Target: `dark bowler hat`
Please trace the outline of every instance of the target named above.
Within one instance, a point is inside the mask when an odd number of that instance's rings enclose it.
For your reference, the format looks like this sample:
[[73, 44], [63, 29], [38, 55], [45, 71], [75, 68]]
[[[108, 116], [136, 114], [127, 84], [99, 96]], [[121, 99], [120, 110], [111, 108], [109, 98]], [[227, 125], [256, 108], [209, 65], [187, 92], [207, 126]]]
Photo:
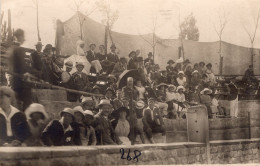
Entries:
[[170, 60], [166, 63], [168, 64], [172, 63], [172, 64], [176, 63], [172, 60]]
[[148, 56], [153, 56], [152, 52], [150, 52], [149, 51]]

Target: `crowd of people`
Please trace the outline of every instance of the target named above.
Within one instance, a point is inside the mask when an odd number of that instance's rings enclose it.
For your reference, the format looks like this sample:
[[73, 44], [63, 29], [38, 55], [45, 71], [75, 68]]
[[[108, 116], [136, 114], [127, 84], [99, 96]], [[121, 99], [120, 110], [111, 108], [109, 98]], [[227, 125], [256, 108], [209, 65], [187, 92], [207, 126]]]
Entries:
[[[86, 58], [90, 66], [89, 73], [96, 73], [96, 77], [106, 77], [105, 91], [102, 90], [100, 86], [90, 81], [87, 73], [83, 72], [85, 65], [79, 61], [74, 66], [72, 61], [66, 61], [65, 63], [55, 56], [55, 49], [48, 43], [42, 53], [41, 51], [43, 46], [41, 42], [36, 43], [36, 50], [30, 56], [30, 60], [29, 65], [26, 59], [25, 51], [18, 45], [24, 43], [24, 34], [23, 30], [19, 29], [13, 33], [19, 43], [13, 49], [10, 60], [10, 73], [6, 75], [9, 77], [7, 86], [0, 86], [0, 117], [1, 119], [0, 146], [37, 146], [41, 145], [50, 146], [73, 145], [92, 145], [131, 144], [139, 134], [142, 143], [147, 143], [145, 137], [147, 137], [150, 143], [154, 143], [153, 137], [153, 133], [160, 133], [165, 136], [166, 130], [164, 124], [164, 119], [179, 119], [186, 118], [186, 114], [189, 107], [197, 105], [205, 105], [207, 109], [209, 118], [214, 118], [218, 115], [226, 115], [227, 111], [219, 105], [215, 92], [217, 83], [214, 73], [212, 70], [212, 64], [203, 62], [192, 64], [188, 59], [184, 60], [180, 58], [175, 61], [170, 59], [166, 68], [160, 70], [160, 66], [154, 62], [153, 54], [150, 52], [145, 60], [141, 55], [139, 50], [129, 52], [128, 58], [118, 56], [116, 52], [116, 45], [112, 44], [110, 48], [111, 52], [105, 55], [105, 46], [99, 45], [99, 53], [95, 52], [96, 44], [90, 44], [88, 52], [85, 49], [85, 42], [80, 40], [76, 44], [77, 55]], [[76, 108], [65, 108], [60, 113], [60, 119], [53, 119], [50, 121], [44, 107], [40, 104], [34, 103], [30, 87], [23, 81], [29, 77], [35, 77], [41, 80], [70, 89], [87, 92], [89, 92], [89, 95], [82, 95], [78, 93], [67, 92], [68, 101], [81, 103]], [[238, 107], [238, 90], [235, 82], [235, 78], [231, 78], [230, 82], [227, 86], [229, 90], [231, 103], [230, 108], [230, 116], [237, 117]], [[135, 74], [127, 78], [126, 84], [121, 87], [116, 83], [120, 80], [120, 75], [127, 70], [134, 71]], [[71, 73], [73, 67], [76, 67], [76, 72]], [[14, 101], [19, 104], [14, 108]]]

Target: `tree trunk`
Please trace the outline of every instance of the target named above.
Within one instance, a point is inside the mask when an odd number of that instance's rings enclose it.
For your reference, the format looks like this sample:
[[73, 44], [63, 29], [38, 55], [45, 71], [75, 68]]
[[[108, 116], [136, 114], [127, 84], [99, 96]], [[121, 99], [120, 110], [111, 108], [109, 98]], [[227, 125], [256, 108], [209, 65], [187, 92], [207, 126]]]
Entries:
[[219, 74], [222, 75], [223, 73], [223, 62], [222, 49], [222, 41], [220, 37], [219, 53], [220, 60], [219, 65]]
[[152, 45], [153, 53], [153, 63], [156, 63], [154, 62], [155, 54], [155, 34], [153, 32], [153, 47]]
[[105, 55], [107, 55], [108, 51], [107, 53], [107, 48], [108, 42], [107, 44], [108, 38], [108, 24], [105, 28], [105, 39], [104, 43], [105, 49]]
[[253, 67], [253, 71], [254, 69], [254, 51], [253, 44], [252, 44], [250, 49], [251, 51], [251, 64]]
[[8, 44], [12, 44], [11, 43], [13, 39], [12, 33], [11, 22], [11, 11], [9, 8], [8, 13], [8, 28], [7, 29], [8, 33], [7, 40]]
[[37, 18], [37, 29], [38, 37], [38, 41], [41, 41], [39, 29], [39, 24], [38, 11], [38, 0], [36, 0], [36, 4]]

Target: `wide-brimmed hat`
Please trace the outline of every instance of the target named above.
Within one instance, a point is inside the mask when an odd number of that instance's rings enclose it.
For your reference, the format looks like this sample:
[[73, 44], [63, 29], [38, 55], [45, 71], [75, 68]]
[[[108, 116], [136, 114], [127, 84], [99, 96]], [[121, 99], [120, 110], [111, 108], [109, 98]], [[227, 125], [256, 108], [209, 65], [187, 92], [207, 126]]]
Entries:
[[205, 65], [205, 62], [201, 61], [200, 63], [199, 61], [199, 66], [201, 64]]
[[102, 99], [98, 105], [99, 107], [103, 105], [107, 105], [111, 107], [112, 107], [111, 102], [110, 104], [110, 100], [106, 99]]
[[84, 112], [84, 116], [92, 116], [94, 119], [94, 115], [93, 112], [89, 110], [85, 110]]
[[81, 101], [81, 104], [88, 103], [86, 102], [93, 103], [94, 103], [93, 99], [90, 97], [83, 97]]
[[74, 117], [74, 113], [73, 109], [67, 107], [65, 108], [60, 112], [60, 116], [62, 117], [64, 113], [68, 113], [69, 114], [73, 116], [71, 117]]
[[73, 108], [74, 114], [77, 112], [78, 112], [82, 114], [82, 116], [84, 116], [84, 112], [82, 107], [81, 106], [77, 106]]
[[172, 63], [172, 64], [176, 63], [172, 60], [170, 60], [166, 63], [168, 64]]
[[178, 75], [183, 74], [184, 76], [184, 72], [183, 71], [180, 71], [179, 70]]
[[148, 56], [153, 56], [152, 52], [150, 52], [149, 51]]
[[0, 96], [5, 95], [9, 97], [14, 97], [15, 93], [10, 87], [5, 86], [1, 86], [0, 89]]
[[168, 90], [170, 88], [174, 88], [174, 90], [176, 90], [176, 86], [172, 84], [171, 83], [168, 87]]
[[41, 41], [39, 41], [34, 45], [36, 46], [41, 45], [39, 46], [44, 46]]
[[210, 95], [213, 91], [212, 90], [208, 88], [204, 88], [200, 93], [200, 94], [204, 94], [205, 92], [209, 92]]
[[73, 65], [72, 61], [67, 61], [65, 64], [66, 67], [71, 68], [73, 67]]
[[31, 119], [31, 115], [34, 113], [41, 113], [43, 116], [43, 120], [49, 119], [48, 118], [48, 116], [43, 105], [37, 103], [33, 103], [25, 110], [25, 114], [27, 119]]
[[111, 116], [116, 117], [114, 118], [119, 118], [120, 111], [121, 112], [126, 112], [127, 115], [125, 116], [129, 116], [129, 109], [125, 107], [122, 107], [118, 108], [119, 109], [113, 111], [111, 114]]
[[76, 62], [76, 67], [79, 66], [85, 67], [84, 66], [82, 62], [81, 62]]
[[136, 54], [136, 52], [135, 51], [131, 51], [128, 56], [129, 58], [132, 54]]
[[166, 86], [164, 87], [168, 88], [168, 85], [164, 83], [159, 83], [161, 84], [157, 85], [157, 89], [158, 88], [162, 86]]
[[198, 74], [199, 74], [198, 70], [194, 70], [192, 73], [192, 75], [197, 73]]
[[115, 48], [116, 50], [116, 46], [117, 45], [113, 44], [109, 47], [111, 48]]
[[184, 86], [178, 86], [176, 91], [178, 92], [178, 90], [182, 89], [184, 92], [185, 90]]
[[81, 40], [78, 40], [76, 43], [77, 46], [84, 44], [85, 44], [85, 41]]
[[143, 109], [145, 105], [144, 101], [140, 100], [136, 102], [136, 108], [139, 109]]

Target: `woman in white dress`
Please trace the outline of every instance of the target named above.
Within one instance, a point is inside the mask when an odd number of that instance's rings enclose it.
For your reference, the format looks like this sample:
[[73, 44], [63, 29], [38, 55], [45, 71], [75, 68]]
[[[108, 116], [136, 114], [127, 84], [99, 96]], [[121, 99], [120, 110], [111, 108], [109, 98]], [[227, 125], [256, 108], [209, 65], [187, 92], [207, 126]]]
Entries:
[[113, 111], [111, 115], [115, 118], [112, 122], [112, 126], [114, 127], [115, 133], [119, 138], [122, 143], [122, 145], [131, 145], [131, 141], [129, 140], [128, 136], [130, 132], [130, 125], [127, 119], [126, 118], [129, 114], [129, 109], [126, 108], [126, 107], [122, 107], [118, 109], [114, 111]]

